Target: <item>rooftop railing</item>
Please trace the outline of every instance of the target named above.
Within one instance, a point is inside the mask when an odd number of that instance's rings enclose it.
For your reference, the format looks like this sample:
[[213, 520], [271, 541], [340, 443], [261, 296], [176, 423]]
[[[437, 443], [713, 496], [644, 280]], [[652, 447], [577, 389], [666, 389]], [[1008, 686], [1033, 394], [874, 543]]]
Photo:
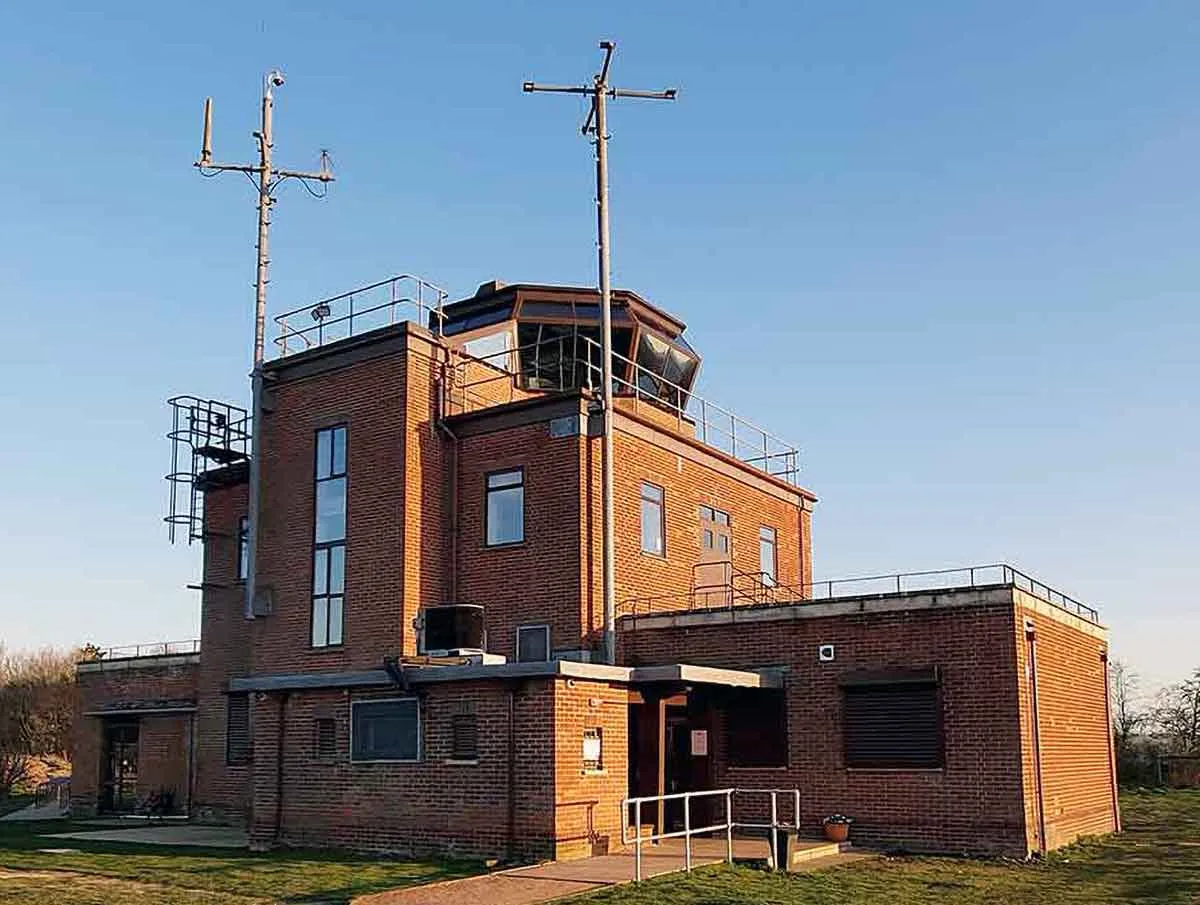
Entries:
[[200, 639], [193, 639], [184, 641], [159, 642], [94, 649], [87, 651], [88, 658], [82, 662], [107, 661], [176, 655], [197, 654], [200, 650]]
[[439, 335], [444, 319], [443, 307], [449, 296], [445, 290], [421, 278], [408, 274], [402, 274], [318, 301], [284, 313], [274, 318], [280, 333], [274, 340], [280, 357], [318, 347], [382, 327], [405, 321], [414, 321], [422, 325], [431, 324]]
[[1006, 564], [991, 564], [950, 569], [878, 575], [828, 580], [800, 585], [779, 584], [764, 573], [733, 572], [724, 583], [699, 586], [685, 593], [629, 598], [618, 607], [620, 615], [636, 616], [671, 612], [725, 609], [741, 606], [822, 602], [865, 597], [887, 597], [918, 592], [962, 590], [1002, 586], [1011, 586], [1092, 623], [1100, 624], [1098, 610], [1059, 591]]
[[[602, 345], [584, 335], [558, 337], [480, 357], [461, 355], [447, 388], [446, 412], [461, 414], [526, 397], [530, 391], [561, 391], [602, 386]], [[613, 352], [613, 389], [617, 402], [626, 398], [653, 406], [658, 413], [675, 422], [678, 432], [689, 432], [706, 445], [795, 486], [799, 479], [799, 450], [754, 423], [622, 355]]]

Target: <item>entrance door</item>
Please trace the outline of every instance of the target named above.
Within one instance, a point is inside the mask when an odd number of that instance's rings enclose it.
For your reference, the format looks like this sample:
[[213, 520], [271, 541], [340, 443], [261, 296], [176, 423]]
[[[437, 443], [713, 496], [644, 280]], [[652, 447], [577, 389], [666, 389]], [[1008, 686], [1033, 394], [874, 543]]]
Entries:
[[[667, 794], [710, 790], [712, 786], [711, 756], [709, 750], [709, 722], [706, 714], [668, 711], [666, 727], [666, 790]], [[712, 824], [713, 803], [710, 798], [692, 799], [689, 806], [690, 826], [695, 827]], [[664, 821], [669, 831], [682, 830], [684, 826], [684, 808], [682, 799], [673, 799], [666, 803]]]
[[732, 578], [731, 549], [732, 541], [730, 516], [724, 511], [707, 506], [699, 506], [700, 549], [693, 579], [697, 606], [717, 606], [730, 604]]
[[137, 776], [139, 726], [136, 721], [105, 722], [104, 732], [103, 771], [100, 807], [102, 811], [113, 813], [129, 812], [135, 809]]

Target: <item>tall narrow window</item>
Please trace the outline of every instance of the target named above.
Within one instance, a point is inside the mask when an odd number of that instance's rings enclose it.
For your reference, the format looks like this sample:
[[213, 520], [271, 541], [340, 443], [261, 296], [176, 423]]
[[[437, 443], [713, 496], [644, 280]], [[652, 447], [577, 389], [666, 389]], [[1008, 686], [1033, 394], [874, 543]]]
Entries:
[[249, 530], [249, 518], [244, 516], [239, 519], [238, 526], [237, 571], [238, 580], [245, 581], [248, 576]]
[[760, 527], [760, 570], [764, 584], [769, 587], [774, 587], [777, 582], [777, 566], [776, 533], [775, 529], [770, 527]]
[[649, 483], [642, 483], [641, 488], [641, 551], [662, 557], [665, 553], [664, 520], [664, 492], [662, 488]]
[[318, 430], [316, 438], [315, 481], [315, 517], [311, 641], [313, 648], [342, 644], [343, 636], [345, 565], [347, 518], [346, 474], [347, 442], [345, 426]]
[[523, 468], [488, 474], [486, 478], [486, 545], [491, 546], [519, 543], [524, 540], [524, 501]]

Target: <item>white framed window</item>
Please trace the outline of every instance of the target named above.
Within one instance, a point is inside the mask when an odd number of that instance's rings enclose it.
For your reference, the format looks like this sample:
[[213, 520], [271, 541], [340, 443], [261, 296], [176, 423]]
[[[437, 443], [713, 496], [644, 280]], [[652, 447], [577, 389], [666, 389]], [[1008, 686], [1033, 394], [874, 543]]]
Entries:
[[769, 587], [774, 587], [777, 582], [777, 553], [776, 532], [774, 528], [763, 526], [760, 530], [760, 570], [764, 584]]
[[543, 624], [518, 626], [516, 634], [516, 662], [542, 662], [550, 660], [551, 656], [550, 635], [550, 626]]
[[341, 645], [343, 640], [345, 563], [347, 524], [347, 428], [340, 426], [317, 431], [315, 449], [315, 499], [311, 623], [311, 644], [314, 648]]
[[524, 539], [524, 474], [523, 467], [504, 471], [491, 473], [486, 476], [485, 527], [486, 546], [498, 546], [521, 543]]
[[355, 701], [351, 702], [351, 760], [356, 763], [375, 762], [418, 762], [421, 756], [421, 718], [419, 702], [415, 697]]
[[644, 481], [641, 486], [641, 552], [659, 556], [665, 556], [665, 530], [664, 507], [665, 496], [663, 488]]

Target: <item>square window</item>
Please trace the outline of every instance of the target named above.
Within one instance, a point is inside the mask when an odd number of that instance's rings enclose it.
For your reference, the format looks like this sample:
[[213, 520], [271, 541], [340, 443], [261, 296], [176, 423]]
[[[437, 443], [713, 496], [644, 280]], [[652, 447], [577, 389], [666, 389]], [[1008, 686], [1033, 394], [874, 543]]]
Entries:
[[518, 627], [517, 632], [516, 657], [518, 662], [542, 662], [550, 660], [550, 630], [548, 625], [527, 625]]
[[845, 766], [854, 768], [933, 769], [943, 766], [942, 721], [936, 670], [914, 671], [909, 676], [874, 677], [870, 675], [849, 676], [842, 681]]
[[353, 762], [392, 761], [417, 761], [420, 757], [420, 716], [418, 700], [414, 698], [352, 702], [351, 736], [351, 753]]
[[641, 551], [663, 557], [665, 550], [664, 490], [660, 487], [644, 482], [641, 486]]
[[524, 540], [524, 497], [523, 468], [489, 474], [486, 478], [486, 514], [485, 538], [487, 546], [495, 546], [520, 543]]
[[740, 689], [733, 693], [730, 703], [726, 710], [726, 727], [728, 756], [731, 767], [786, 767], [788, 762], [788, 742], [786, 696], [784, 690]]

